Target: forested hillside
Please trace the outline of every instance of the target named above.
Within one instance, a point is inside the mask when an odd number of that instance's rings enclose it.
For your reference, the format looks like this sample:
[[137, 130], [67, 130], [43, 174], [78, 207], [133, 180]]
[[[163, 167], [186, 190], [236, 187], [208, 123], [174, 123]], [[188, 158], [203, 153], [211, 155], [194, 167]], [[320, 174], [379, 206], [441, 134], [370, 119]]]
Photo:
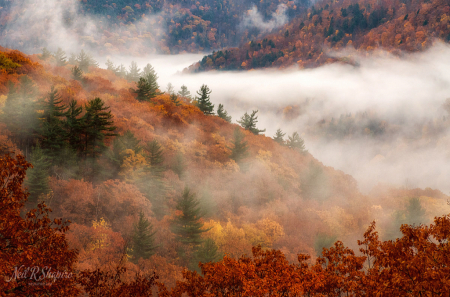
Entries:
[[[278, 1], [230, 0], [219, 1], [207, 0], [196, 1], [188, 0], [179, 1], [141, 0], [109, 1], [105, 0], [69, 1], [62, 2], [52, 1], [16, 1], [0, 0], [0, 37], [3, 41], [2, 45], [31, 52], [39, 52], [44, 46], [54, 51], [58, 45], [69, 51], [70, 47], [65, 47], [66, 40], [56, 46], [55, 39], [59, 38], [60, 32], [69, 32], [74, 39], [87, 50], [103, 53], [117, 53], [125, 51], [135, 55], [145, 55], [151, 53], [175, 54], [185, 52], [206, 52], [247, 42], [284, 24], [289, 20], [305, 11], [309, 4], [308, 0], [294, 1], [282, 0]], [[22, 30], [26, 29], [31, 30], [33, 34]]]
[[[403, 236], [399, 231], [400, 224], [430, 224], [434, 216], [446, 214], [448, 196], [437, 190], [380, 187], [368, 196], [362, 195], [352, 177], [322, 164], [306, 151], [308, 147], [297, 132], [286, 136], [281, 128], [273, 138], [262, 134], [265, 129], [257, 124], [257, 111], [243, 114], [238, 124], [232, 124], [224, 106], [215, 101], [210, 89], [204, 84], [197, 92], [184, 87], [164, 93], [158, 85], [158, 75], [149, 63], [142, 71], [135, 63], [124, 74], [109, 61], [108, 69], [99, 69], [95, 60], [83, 51], [69, 62], [62, 49], [52, 55], [27, 55], [1, 47], [0, 58], [0, 150], [9, 156], [2, 159], [2, 202], [8, 213], [1, 220], [1, 233], [13, 238], [2, 241], [0, 273], [6, 275], [30, 259], [35, 259], [35, 265], [47, 265], [79, 275], [49, 287], [27, 286], [24, 279], [1, 284], [2, 292], [12, 294], [27, 292], [39, 296], [43, 290], [72, 297], [83, 290], [93, 296], [138, 294], [150, 297], [152, 287], [157, 286], [161, 296], [180, 296], [184, 291], [196, 297], [226, 289], [232, 297], [259, 290], [258, 297], [272, 290], [279, 296], [291, 292], [294, 296], [328, 294], [332, 292], [377, 292], [380, 283], [387, 284], [389, 293], [445, 291], [449, 284], [444, 275], [448, 274], [448, 217], [440, 217], [432, 227], [402, 227]], [[421, 280], [409, 282], [403, 266], [407, 261], [419, 261], [413, 266], [436, 271], [429, 275], [416, 268], [412, 272]], [[364, 272], [366, 256], [384, 260], [372, 264], [370, 272]], [[66, 227], [61, 227], [62, 221], [55, 221], [58, 230], [49, 226], [54, 217], [70, 221]], [[363, 254], [356, 257], [357, 239], [362, 239]], [[32, 211], [25, 219], [17, 215], [36, 208], [42, 212]], [[372, 227], [365, 233], [372, 220], [377, 220], [377, 234]], [[416, 251], [418, 240], [424, 249], [410, 256], [409, 251]], [[47, 217], [45, 207], [39, 202], [43, 202], [54, 211]], [[30, 194], [27, 199], [20, 186], [24, 184]], [[402, 236], [402, 241], [382, 242]], [[40, 236], [59, 245], [49, 245]], [[35, 220], [35, 224], [22, 223], [27, 220]], [[40, 253], [44, 246], [48, 253]]]
[[[237, 48], [229, 48], [225, 50], [220, 50], [203, 58], [200, 62], [190, 67], [190, 71], [221, 70], [240, 70], [270, 67], [282, 68], [297, 65], [301, 68], [308, 68], [334, 62], [348, 63], [357, 67], [357, 62], [352, 59], [353, 49], [359, 50], [360, 54], [372, 53], [377, 49], [382, 49], [402, 57], [404, 53], [421, 51], [430, 47], [432, 43], [438, 40], [446, 42], [450, 41], [450, 4], [446, 1], [437, 0], [425, 1], [420, 0], [404, 1], [345, 1], [318, 1], [304, 13], [298, 16], [285, 26], [261, 38], [253, 40]], [[349, 51], [336, 56], [336, 51], [345, 49]]]

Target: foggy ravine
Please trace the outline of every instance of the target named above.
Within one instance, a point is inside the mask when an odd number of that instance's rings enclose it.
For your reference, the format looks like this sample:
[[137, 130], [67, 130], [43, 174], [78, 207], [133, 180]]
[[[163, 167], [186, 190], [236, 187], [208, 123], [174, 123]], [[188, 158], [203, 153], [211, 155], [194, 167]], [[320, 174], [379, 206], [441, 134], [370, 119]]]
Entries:
[[[360, 65], [336, 64], [308, 70], [291, 69], [286, 71], [274, 70], [243, 72], [223, 72], [192, 74], [181, 74], [182, 69], [201, 59], [202, 55], [156, 56], [145, 58], [121, 57], [108, 57], [116, 64], [129, 65], [132, 60], [136, 60], [141, 68], [150, 63], [154, 66], [159, 76], [160, 89], [165, 90], [168, 83], [172, 83], [177, 91], [185, 83], [193, 96], [203, 83], [212, 89], [211, 99], [216, 108], [221, 102], [232, 117], [233, 124], [247, 111], [258, 110], [258, 128], [267, 130], [264, 134], [271, 138], [279, 127], [288, 135], [297, 130], [304, 139], [308, 151], [326, 166], [331, 166], [355, 177], [362, 191], [367, 192], [380, 182], [408, 188], [429, 187], [440, 190], [447, 194], [450, 189], [448, 182], [450, 169], [447, 165], [450, 159], [450, 141], [448, 129], [422, 137], [423, 124], [440, 122], [448, 115], [442, 105], [450, 95], [450, 46], [438, 44], [425, 53], [409, 55], [401, 59], [380, 52], [375, 58], [353, 57]], [[394, 132], [379, 138], [365, 135], [342, 140], [325, 141], [306, 131], [324, 118], [339, 119], [341, 114], [366, 112], [375, 113], [379, 119], [396, 128]], [[299, 106], [297, 115], [287, 117], [282, 110], [289, 105]], [[103, 67], [105, 61], [99, 58]]]

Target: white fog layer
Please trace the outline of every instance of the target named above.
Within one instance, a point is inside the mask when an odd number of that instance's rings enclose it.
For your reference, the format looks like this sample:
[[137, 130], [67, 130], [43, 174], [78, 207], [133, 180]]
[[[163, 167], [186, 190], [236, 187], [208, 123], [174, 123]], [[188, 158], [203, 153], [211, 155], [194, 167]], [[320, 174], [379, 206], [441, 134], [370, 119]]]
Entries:
[[[170, 81], [178, 91], [182, 83], [186, 85], [193, 96], [203, 83], [212, 89], [211, 100], [217, 106], [221, 102], [232, 117], [234, 124], [246, 111], [259, 110], [258, 128], [267, 130], [265, 135], [271, 138], [279, 127], [288, 135], [298, 131], [305, 141], [306, 147], [312, 155], [327, 166], [331, 166], [355, 177], [362, 191], [366, 192], [379, 183], [389, 183], [397, 186], [438, 188], [446, 193], [450, 190], [448, 182], [450, 175], [450, 142], [448, 129], [431, 132], [431, 127], [440, 127], [448, 115], [443, 106], [446, 99], [450, 97], [450, 48], [440, 43], [425, 53], [412, 54], [401, 59], [381, 53], [374, 58], [354, 57], [357, 66], [346, 64], [335, 64], [307, 70], [272, 70], [241, 72], [212, 72], [197, 74], [180, 74], [183, 68], [200, 59], [202, 55], [159, 56], [139, 59], [122, 57], [109, 57], [117, 64], [123, 63], [128, 66], [132, 59], [137, 61], [142, 69], [148, 61], [154, 66], [159, 76], [159, 85], [163, 91]], [[365, 112], [370, 113], [386, 125], [389, 133], [376, 137], [364, 134], [336, 139], [320, 137], [311, 130], [319, 121], [334, 118], [337, 122], [341, 115], [357, 115]], [[286, 113], [288, 105], [294, 107], [297, 112], [292, 116]]]

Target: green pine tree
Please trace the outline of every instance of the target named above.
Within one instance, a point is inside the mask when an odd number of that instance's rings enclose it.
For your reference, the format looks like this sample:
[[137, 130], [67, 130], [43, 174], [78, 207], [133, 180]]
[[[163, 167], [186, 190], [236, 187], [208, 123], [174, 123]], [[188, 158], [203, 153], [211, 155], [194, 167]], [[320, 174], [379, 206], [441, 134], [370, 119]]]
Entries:
[[190, 270], [194, 270], [198, 272], [202, 272], [199, 266], [197, 265], [200, 263], [212, 263], [220, 261], [223, 257], [223, 253], [220, 252], [214, 240], [207, 238], [198, 249], [195, 253], [191, 265]]
[[109, 107], [104, 106], [104, 102], [98, 97], [89, 101], [85, 108], [87, 113], [83, 116], [84, 126], [84, 144], [85, 158], [90, 150], [91, 156], [95, 159], [105, 148], [104, 140], [109, 137], [116, 136], [114, 132], [116, 128], [113, 121], [113, 116], [110, 111], [107, 111]]
[[137, 94], [137, 95], [136, 99], [139, 101], [149, 101], [155, 96], [152, 96], [152, 90], [150, 85], [146, 79], [142, 77], [140, 77], [138, 82], [137, 85], [137, 89], [134, 89], [133, 92]]
[[140, 154], [143, 149], [140, 144], [140, 140], [137, 139], [131, 131], [127, 130], [123, 135], [118, 136], [114, 138], [112, 148], [108, 152], [107, 156], [110, 161], [114, 167], [114, 171], [111, 176], [116, 176], [119, 172], [123, 163], [125, 157], [123, 153], [125, 150], [129, 149], [133, 150], [136, 154]]
[[138, 82], [139, 79], [141, 75], [141, 71], [139, 67], [138, 69], [137, 63], [134, 61], [132, 61], [130, 67], [129, 66], [129, 71], [127, 75], [127, 79], [130, 81], [134, 82]]
[[207, 229], [203, 229], [203, 224], [201, 221], [202, 217], [202, 213], [197, 200], [195, 194], [191, 193], [188, 187], [185, 188], [181, 197], [177, 202], [176, 209], [180, 211], [180, 215], [176, 217], [172, 223], [172, 229], [175, 234], [178, 241], [185, 245], [188, 245], [194, 247], [198, 247], [202, 242], [201, 234], [209, 230]]
[[174, 106], [180, 106], [181, 104], [182, 103], [178, 100], [178, 96], [174, 93], [173, 92], [170, 96], [171, 101], [176, 105]]
[[82, 111], [82, 107], [77, 105], [77, 101], [72, 99], [65, 114], [65, 119], [63, 123], [69, 146], [73, 151], [78, 152], [82, 152], [84, 148], [83, 135], [83, 120], [81, 116]]
[[72, 77], [73, 79], [81, 82], [83, 79], [83, 71], [78, 66], [74, 66], [72, 69]]
[[274, 135], [273, 140], [282, 145], [286, 144], [285, 143], [284, 139], [282, 138], [284, 137], [286, 133], [283, 133], [281, 129], [277, 129], [275, 136]]
[[231, 118], [233, 117], [229, 116], [228, 116], [227, 112], [224, 109], [223, 105], [221, 104], [219, 104], [217, 111], [217, 115], [221, 118], [231, 123]]
[[182, 85], [180, 91], [179, 90], [178, 95], [186, 100], [187, 99], [188, 103], [191, 99], [191, 97], [190, 92], [185, 85]]
[[242, 160], [246, 158], [248, 155], [247, 149], [248, 151], [247, 141], [244, 141], [244, 137], [245, 137], [244, 133], [243, 133], [238, 126], [234, 131], [233, 147], [231, 153], [230, 158], [234, 160], [238, 164], [242, 162]]
[[139, 216], [139, 220], [134, 226], [134, 231], [132, 237], [132, 256], [133, 262], [137, 263], [140, 258], [147, 259], [153, 255], [158, 247], [155, 243], [154, 235], [156, 234], [156, 231], [153, 231], [153, 227], [147, 218], [145, 218], [143, 213], [141, 212]]
[[60, 48], [59, 47], [55, 54], [56, 65], [59, 67], [65, 66], [67, 64], [67, 60], [66, 53]]
[[181, 152], [177, 152], [175, 156], [174, 161], [172, 165], [172, 171], [176, 173], [179, 177], [180, 179], [184, 177], [184, 175], [187, 165], [186, 167], [186, 162], [184, 157], [182, 153]]
[[254, 110], [251, 115], [248, 115], [247, 111], [241, 118], [241, 120], [237, 120], [237, 121], [244, 129], [248, 130], [254, 134], [257, 135], [262, 132], [265, 132], [266, 130], [267, 129], [261, 130], [260, 130], [256, 128], [257, 118], [256, 114], [258, 111], [259, 110]]
[[294, 132], [292, 136], [288, 136], [287, 146], [292, 149], [293, 149], [297, 150], [302, 153], [307, 153], [307, 150], [305, 150], [305, 147], [303, 139], [301, 138], [297, 132]]
[[197, 103], [196, 104], [197, 107], [206, 115], [213, 115], [214, 106], [210, 101], [210, 95], [212, 91], [211, 91], [207, 85], [202, 85], [200, 89], [197, 93], [200, 97], [196, 98]]
[[127, 71], [124, 65], [122, 63], [118, 68], [117, 66], [116, 74], [120, 77], [122, 78], [126, 78], [127, 76]]
[[65, 115], [66, 106], [62, 103], [62, 99], [58, 94], [56, 89], [53, 86], [48, 94], [47, 100], [42, 100], [40, 103], [44, 112], [41, 121], [41, 125], [40, 134], [42, 147], [48, 156], [53, 160], [59, 152], [65, 145], [66, 137], [62, 119]]
[[28, 201], [32, 203], [38, 203], [42, 196], [46, 194], [50, 191], [49, 182], [49, 175], [48, 171], [50, 166], [50, 161], [45, 155], [38, 142], [38, 145], [32, 149], [30, 161], [34, 168], [29, 169], [27, 175], [26, 185], [30, 194]]

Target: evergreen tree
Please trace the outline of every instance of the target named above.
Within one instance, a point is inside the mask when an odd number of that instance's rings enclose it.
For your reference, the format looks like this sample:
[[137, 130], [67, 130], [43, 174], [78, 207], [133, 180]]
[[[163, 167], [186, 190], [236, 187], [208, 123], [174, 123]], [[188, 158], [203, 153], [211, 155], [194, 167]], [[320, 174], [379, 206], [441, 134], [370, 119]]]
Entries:
[[76, 101], [72, 99], [65, 114], [65, 119], [63, 123], [66, 133], [69, 146], [72, 150], [80, 152], [83, 151], [84, 146], [82, 137], [83, 133], [83, 121], [80, 115], [82, 112], [82, 107], [77, 105]]
[[50, 166], [50, 163], [47, 157], [46, 157], [38, 142], [38, 145], [32, 149], [31, 157], [30, 161], [34, 167], [28, 170], [27, 176], [26, 185], [30, 194], [29, 201], [33, 203], [39, 202], [40, 198], [39, 197], [46, 194], [50, 191], [49, 182], [49, 177], [48, 170]]
[[78, 64], [79, 69], [83, 72], [85, 73], [88, 72], [88, 68], [90, 65], [90, 57], [83, 51], [85, 50], [81, 50], [80, 54], [78, 55], [76, 60]]
[[77, 60], [77, 56], [73, 53], [71, 53], [70, 58], [69, 56], [68, 63], [71, 65], [75, 65], [77, 61], [76, 58]]
[[137, 89], [134, 89], [133, 92], [137, 94], [137, 95], [136, 99], [139, 101], [148, 101], [155, 96], [152, 92], [151, 86], [145, 78], [141, 77], [138, 82], [137, 85]]
[[172, 165], [172, 171], [176, 173], [179, 177], [181, 179], [184, 175], [186, 169], [186, 165], [184, 157], [182, 153], [181, 152], [177, 152], [175, 156], [175, 159]]
[[120, 77], [122, 78], [126, 78], [127, 76], [127, 71], [124, 65], [122, 63], [118, 68], [117, 66], [116, 74]]
[[167, 93], [170, 95], [174, 94], [175, 92], [174, 93], [174, 88], [172, 84], [169, 82], [166, 89], [167, 89]]
[[[150, 87], [150, 99], [156, 97], [154, 96], [159, 95], [162, 93], [158, 92], [159, 86], [157, 82], [158, 77], [155, 71], [151, 65], [149, 64], [148, 63], [145, 69], [144, 67], [144, 77]], [[147, 68], [149, 65], [150, 69]]]
[[171, 101], [176, 105], [174, 106], [180, 106], [181, 104], [182, 103], [178, 100], [178, 96], [174, 93], [173, 92], [170, 96]]
[[159, 247], [155, 243], [154, 236], [157, 231], [153, 231], [153, 227], [151, 223], [145, 218], [143, 213], [141, 212], [139, 216], [139, 221], [134, 226], [134, 231], [132, 237], [132, 252], [131, 254], [134, 262], [136, 263], [140, 258], [147, 259], [154, 254], [157, 247]]
[[426, 220], [426, 216], [425, 209], [423, 209], [421, 205], [420, 200], [418, 197], [414, 197], [409, 199], [406, 211], [405, 222], [406, 224], [413, 225], [413, 224], [417, 226], [417, 225], [429, 223]]
[[237, 128], [234, 131], [234, 136], [232, 152], [231, 153], [230, 158], [234, 160], [235, 162], [239, 164], [244, 159], [248, 156], [248, 154], [247, 149], [248, 151], [247, 141], [243, 140], [245, 135], [241, 131], [239, 127], [235, 127]]
[[124, 160], [124, 154], [123, 154], [125, 150], [129, 149], [133, 150], [136, 154], [140, 154], [143, 148], [140, 144], [140, 142], [134, 135], [131, 131], [127, 130], [123, 135], [118, 136], [114, 138], [112, 148], [108, 153], [108, 157], [110, 161], [111, 161], [115, 168], [115, 173], [119, 172]]
[[297, 132], [294, 132], [292, 136], [288, 136], [287, 146], [292, 149], [298, 150], [298, 151], [302, 153], [306, 153], [304, 142]]
[[40, 132], [42, 147], [48, 156], [54, 159], [60, 150], [64, 147], [66, 138], [65, 132], [63, 125], [62, 119], [65, 115], [65, 111], [66, 107], [62, 104], [62, 100], [58, 94], [56, 89], [52, 86], [51, 90], [48, 95], [48, 100], [41, 101], [41, 105], [44, 112], [41, 121], [41, 128]]
[[185, 188], [181, 197], [177, 202], [176, 209], [180, 211], [180, 215], [175, 218], [172, 224], [173, 226], [173, 231], [178, 239], [182, 244], [189, 245], [195, 247], [199, 246], [202, 243], [201, 234], [209, 230], [203, 229], [202, 216], [201, 210], [198, 205], [200, 205], [196, 198], [195, 194], [191, 193], [188, 187]]
[[110, 111], [105, 111], [110, 108], [104, 106], [104, 102], [99, 98], [94, 99], [89, 101], [87, 105], [85, 106], [86, 112], [83, 118], [84, 122], [84, 139], [85, 143], [84, 145], [85, 157], [87, 157], [88, 151], [91, 151], [92, 155], [94, 159], [102, 152], [105, 147], [104, 140], [105, 138], [115, 136], [113, 132], [116, 128], [112, 119], [113, 117]]
[[115, 67], [113, 62], [110, 60], [108, 58], [105, 64], [107, 66], [107, 70], [113, 71], [116, 75], [117, 74], [118, 68], [119, 67]]
[[78, 66], [74, 66], [72, 69], [72, 77], [73, 79], [81, 82], [83, 78], [83, 71]]
[[202, 112], [206, 115], [210, 115], [214, 114], [213, 109], [214, 109], [214, 105], [210, 102], [210, 95], [212, 91], [211, 91], [207, 85], [202, 85], [200, 89], [197, 93], [200, 97], [196, 98], [197, 103], [196, 104]]
[[65, 52], [60, 48], [58, 48], [57, 52], [55, 54], [56, 65], [60, 67], [65, 66], [67, 63], [67, 58]]
[[129, 66], [129, 71], [127, 75], [127, 78], [129, 81], [136, 82], [138, 81], [141, 75], [141, 71], [139, 67], [138, 69], [137, 63], [134, 61], [132, 61], [130, 67]]
[[146, 156], [147, 163], [151, 166], [149, 170], [153, 176], [161, 176], [162, 171], [164, 171], [164, 169], [162, 165], [164, 161], [163, 152], [163, 150], [160, 144], [155, 140], [152, 141], [147, 143], [146, 148], [147, 153]]
[[217, 246], [213, 239], [209, 238], [207, 238], [198, 249], [195, 253], [190, 270], [196, 270], [194, 271], [200, 272], [200, 267], [197, 265], [200, 263], [207, 263], [216, 262], [220, 261], [223, 257], [223, 254], [219, 251]]
[[228, 116], [227, 112], [224, 109], [223, 105], [221, 104], [219, 104], [217, 111], [217, 115], [221, 118], [231, 123], [231, 118], [233, 117], [229, 116]]
[[275, 137], [274, 135], [273, 140], [282, 145], [286, 144], [285, 143], [284, 139], [282, 138], [284, 137], [286, 133], [283, 133], [281, 129], [278, 129], [276, 132]]
[[178, 93], [179, 96], [183, 98], [185, 98], [189, 100], [191, 99], [190, 91], [189, 91], [185, 85], [182, 85], [180, 91]]
[[46, 60], [50, 57], [51, 57], [51, 52], [45, 47], [42, 49], [42, 53], [40, 59], [45, 61]]
[[251, 115], [247, 115], [249, 114], [246, 112], [243, 117], [242, 115], [240, 122], [239, 119], [237, 122], [241, 124], [241, 125], [244, 129], [248, 130], [254, 134], [257, 135], [262, 132], [265, 132], [266, 130], [267, 129], [261, 130], [260, 130], [256, 128], [257, 118], [256, 114], [258, 111], [259, 110], [254, 110]]

